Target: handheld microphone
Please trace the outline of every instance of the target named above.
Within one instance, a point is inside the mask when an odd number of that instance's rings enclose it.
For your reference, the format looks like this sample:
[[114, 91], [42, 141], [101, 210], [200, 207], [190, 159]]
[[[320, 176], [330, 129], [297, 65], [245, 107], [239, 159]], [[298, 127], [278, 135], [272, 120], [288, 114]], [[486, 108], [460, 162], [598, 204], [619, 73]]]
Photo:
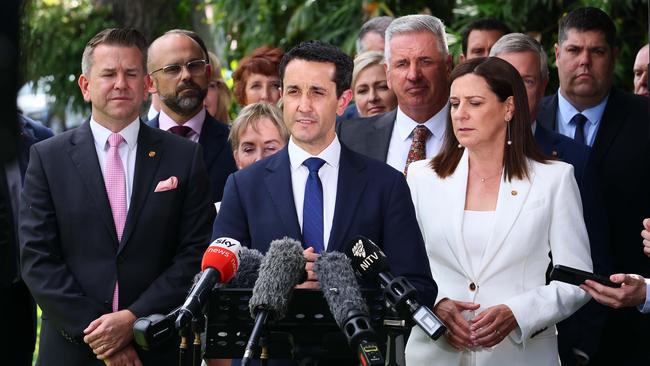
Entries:
[[394, 277], [390, 271], [387, 257], [379, 247], [369, 239], [358, 235], [347, 247], [346, 254], [351, 260], [352, 266], [360, 276], [369, 281], [378, 281], [384, 290], [385, 297], [390, 306], [400, 313], [405, 314], [427, 334], [431, 339], [436, 340], [445, 333], [446, 329], [444, 325], [429, 308], [420, 305], [417, 301], [417, 291], [405, 277]]
[[201, 312], [210, 293], [217, 282], [225, 283], [231, 280], [234, 276], [239, 265], [239, 251], [241, 247], [240, 243], [236, 240], [229, 238], [219, 238], [212, 242], [205, 252], [202, 261], [201, 268], [203, 272], [200, 278], [195, 284], [184, 303], [179, 310], [175, 325], [177, 329], [181, 329], [187, 326], [192, 319]]
[[377, 344], [377, 336], [371, 324], [367, 306], [362, 296], [349, 259], [341, 252], [323, 252], [315, 262], [314, 271], [321, 285], [322, 290], [331, 312], [336, 322], [346, 336], [350, 346], [358, 355], [363, 365], [384, 365], [384, 360]]
[[[263, 255], [257, 250], [245, 247], [241, 247], [239, 251], [239, 265], [236, 273], [232, 280], [226, 283], [221, 283], [217, 282], [212, 289], [225, 288], [253, 288], [254, 285], [259, 275], [259, 270]], [[203, 274], [203, 272], [198, 272], [193, 279], [193, 286], [199, 281]]]
[[249, 308], [252, 316], [255, 320], [242, 360], [242, 366], [250, 364], [259, 338], [267, 320], [275, 321], [281, 319], [286, 315], [292, 290], [294, 286], [304, 281], [305, 275], [305, 260], [301, 243], [293, 239], [286, 237], [271, 242], [270, 247], [261, 263], [258, 277], [254, 286], [252, 295], [249, 301]]

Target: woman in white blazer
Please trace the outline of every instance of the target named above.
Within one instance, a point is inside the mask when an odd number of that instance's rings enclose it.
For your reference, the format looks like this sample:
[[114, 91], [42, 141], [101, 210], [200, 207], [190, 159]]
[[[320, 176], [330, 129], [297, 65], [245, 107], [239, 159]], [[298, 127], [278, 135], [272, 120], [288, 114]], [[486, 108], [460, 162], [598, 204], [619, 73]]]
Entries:
[[425, 242], [433, 276], [439, 285], [439, 292], [434, 311], [450, 331], [435, 343], [415, 326], [408, 342], [406, 354], [407, 365], [559, 365], [555, 324], [570, 315], [589, 300], [588, 295], [578, 287], [554, 281], [547, 285], [545, 275], [552, 256], [553, 263], [591, 271], [592, 265], [578, 188], [570, 164], [549, 160], [538, 151], [532, 134], [524, 84], [518, 73], [508, 62], [495, 58], [483, 58], [468, 61], [456, 67], [451, 75], [450, 114], [443, 149], [434, 159], [411, 163], [407, 177], [419, 223]]

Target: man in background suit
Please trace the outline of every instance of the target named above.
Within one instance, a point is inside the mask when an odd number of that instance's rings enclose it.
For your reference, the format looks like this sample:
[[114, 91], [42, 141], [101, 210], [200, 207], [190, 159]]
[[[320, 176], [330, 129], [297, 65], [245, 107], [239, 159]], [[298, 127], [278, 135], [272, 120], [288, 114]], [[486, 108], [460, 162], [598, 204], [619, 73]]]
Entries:
[[634, 88], [634, 94], [640, 95], [648, 97], [650, 95], [648, 89], [648, 65], [649, 61], [650, 45], [646, 44], [639, 50], [636, 56], [635, 61], [633, 65], [633, 72], [634, 76], [633, 80]]
[[[612, 273], [637, 273], [647, 278], [650, 274], [647, 258], [640, 254], [638, 237], [642, 220], [650, 214], [650, 191], [647, 186], [650, 179], [650, 155], [648, 99], [628, 93], [612, 86], [614, 65], [617, 53], [615, 26], [607, 14], [596, 8], [578, 8], [562, 18], [559, 27], [558, 42], [555, 47], [560, 86], [558, 92], [542, 101], [538, 114], [538, 122], [545, 127], [558, 132], [592, 148], [589, 161], [594, 166], [602, 195], [610, 231], [606, 240], [611, 257]], [[610, 311], [600, 348], [592, 361], [595, 364], [649, 364], [650, 358], [645, 340], [650, 321], [632, 308], [615, 312]]]
[[200, 145], [147, 126], [138, 118], [140, 107], [146, 96], [149, 79], [145, 72], [146, 56], [146, 40], [134, 29], [106, 29], [91, 39], [84, 50], [81, 75], [78, 82], [85, 100], [91, 103], [92, 113], [90, 120], [77, 128], [32, 146], [24, 184], [20, 217], [21, 266], [23, 278], [43, 312], [38, 364], [46, 365], [141, 364], [172, 365], [178, 363], [174, 345], [150, 352], [139, 349], [133, 342], [132, 324], [136, 318], [156, 313], [166, 313], [182, 303], [208, 242], [214, 210], [208, 198], [209, 181], [204, 167]]
[[[535, 139], [539, 148], [545, 153], [573, 165], [576, 179], [580, 190], [585, 222], [590, 241], [591, 255], [595, 273], [608, 275], [611, 270], [607, 242], [607, 222], [601, 198], [597, 191], [597, 182], [594, 169], [588, 162], [590, 148], [556, 132], [546, 129], [535, 121], [540, 102], [544, 95], [549, 76], [546, 54], [541, 45], [531, 37], [520, 33], [510, 33], [500, 38], [492, 47], [490, 55], [504, 59], [514, 66], [521, 76], [527, 91], [529, 108]], [[562, 363], [571, 365], [588, 361], [597, 351], [606, 316], [606, 309], [592, 301], [563, 321], [558, 324], [558, 334], [559, 352]]]
[[31, 366], [36, 336], [36, 309], [34, 301], [20, 275], [17, 228], [18, 224], [18, 212], [23, 179], [27, 165], [29, 148], [35, 143], [53, 136], [52, 130], [21, 114], [17, 115], [20, 136], [14, 136], [18, 141], [17, 158], [5, 164], [0, 165], [0, 257], [2, 261], [2, 276], [0, 284], [1, 290], [0, 313], [7, 314], [5, 327], [13, 332], [9, 339], [9, 343], [3, 343], [0, 347], [7, 363], [12, 365]]
[[[386, 30], [385, 41], [385, 55], [388, 86], [395, 92], [398, 102], [398, 108], [390, 112], [371, 117], [346, 121], [340, 124], [337, 131], [339, 137], [343, 143], [354, 151], [387, 163], [401, 172], [406, 172], [408, 163], [412, 161], [436, 156], [442, 144], [448, 111], [449, 84], [448, 80], [452, 65], [452, 58], [448, 51], [444, 26], [438, 18], [428, 15], [408, 15], [394, 20]], [[413, 150], [418, 150], [417, 154], [408, 154]]]
[[161, 104], [161, 109], [159, 115], [146, 123], [150, 126], [169, 131], [199, 143], [203, 148], [204, 158], [210, 179], [212, 190], [212, 202], [221, 202], [224, 185], [229, 174], [237, 170], [227, 139], [229, 131], [225, 125], [212, 117], [203, 106], [203, 100], [207, 92], [210, 76], [212, 71], [209, 64], [207, 51], [203, 42], [196, 33], [185, 30], [171, 30], [155, 40], [149, 48], [148, 70], [154, 83], [149, 92], [158, 94]]
[[[227, 182], [221, 208], [213, 229], [213, 237], [231, 237], [252, 248], [265, 252], [272, 240], [287, 236], [300, 240], [305, 248], [308, 274], [304, 287], [319, 287], [317, 280], [311, 270], [312, 263], [322, 251], [343, 251], [346, 245], [357, 235], [364, 235], [383, 247], [394, 274], [408, 277], [418, 290], [421, 302], [429, 307], [435, 299], [437, 288], [432, 278], [408, 189], [403, 175], [386, 165], [353, 152], [339, 142], [335, 132], [335, 115], [342, 113], [351, 96], [350, 85], [353, 61], [338, 48], [320, 41], [303, 42], [285, 54], [280, 66], [280, 75], [283, 81], [284, 119], [292, 133], [287, 147], [273, 155], [231, 175]], [[314, 187], [319, 185], [323, 186], [317, 194]]]
[[499, 20], [492, 18], [482, 18], [474, 21], [468, 25], [466, 29], [462, 33], [461, 38], [462, 52], [459, 57], [460, 63], [473, 58], [482, 57], [486, 57], [491, 54], [491, 50], [494, 44], [503, 36], [512, 32], [509, 27]]

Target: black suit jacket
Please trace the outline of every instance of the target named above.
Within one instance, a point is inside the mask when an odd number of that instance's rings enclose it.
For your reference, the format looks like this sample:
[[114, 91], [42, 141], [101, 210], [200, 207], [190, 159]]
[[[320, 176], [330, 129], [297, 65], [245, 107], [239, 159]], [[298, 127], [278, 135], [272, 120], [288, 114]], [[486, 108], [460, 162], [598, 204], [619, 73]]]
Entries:
[[389, 147], [392, 133], [396, 119], [397, 109], [392, 111], [366, 118], [362, 118], [343, 121], [337, 125], [337, 134], [342, 143], [354, 151], [361, 154], [381, 161], [386, 162]]
[[[650, 277], [650, 261], [643, 253], [640, 235], [643, 217], [650, 217], [650, 154], [648, 98], [637, 96], [616, 88], [612, 88], [590, 155], [589, 164], [594, 166], [597, 181], [601, 192], [609, 226], [609, 236], [605, 239], [611, 262], [611, 273], [637, 273], [646, 277]], [[633, 308], [611, 311], [599, 352], [593, 360], [598, 364], [649, 364], [650, 358], [644, 340], [650, 327], [650, 321]], [[557, 123], [558, 95], [547, 96], [542, 102], [538, 114], [538, 121], [547, 128], [557, 132]], [[590, 214], [585, 206], [585, 216]]]
[[[39, 359], [47, 365], [62, 365], [91, 364], [97, 362], [90, 348], [81, 341], [83, 330], [91, 321], [110, 311], [115, 281], [120, 280], [119, 309], [128, 309], [137, 317], [167, 312], [182, 303], [194, 274], [199, 271], [201, 256], [209, 242], [211, 224], [214, 218], [214, 208], [208, 198], [209, 183], [203, 163], [201, 147], [177, 136], [140, 124], [132, 194], [122, 240], [119, 244], [90, 126], [87, 121], [82, 126], [32, 146], [24, 184], [20, 218], [20, 239], [23, 278], [43, 311], [43, 322]], [[154, 193], [157, 183], [173, 176], [178, 177], [177, 189]], [[152, 352], [141, 353], [142, 360], [153, 362], [159, 354]], [[156, 363], [174, 364], [169, 360], [159, 359]]]
[[[205, 119], [199, 138], [199, 143], [202, 147], [205, 164], [211, 182], [212, 198], [212, 202], [218, 202], [222, 200], [223, 192], [226, 181], [229, 175], [237, 170], [237, 169], [228, 140], [229, 130], [227, 126], [215, 119], [207, 112]], [[159, 128], [159, 114], [155, 118], [146, 122], [150, 127]]]

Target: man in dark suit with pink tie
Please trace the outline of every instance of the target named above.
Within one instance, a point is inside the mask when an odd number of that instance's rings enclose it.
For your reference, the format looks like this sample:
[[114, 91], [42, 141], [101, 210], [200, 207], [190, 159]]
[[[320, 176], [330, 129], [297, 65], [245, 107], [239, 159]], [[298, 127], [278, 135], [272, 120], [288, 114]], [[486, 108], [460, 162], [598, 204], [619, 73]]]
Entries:
[[145, 98], [150, 81], [145, 71], [146, 43], [141, 33], [131, 29], [106, 29], [90, 40], [84, 51], [79, 85], [85, 100], [92, 104], [90, 120], [79, 127], [33, 146], [25, 178], [20, 216], [20, 245], [23, 278], [43, 312], [38, 363], [43, 365], [176, 364], [175, 347], [149, 352], [139, 349], [132, 340], [132, 324], [136, 318], [156, 313], [166, 313], [182, 302], [209, 239], [214, 210], [209, 198], [210, 188], [200, 145], [146, 125], [138, 117], [141, 104]]

